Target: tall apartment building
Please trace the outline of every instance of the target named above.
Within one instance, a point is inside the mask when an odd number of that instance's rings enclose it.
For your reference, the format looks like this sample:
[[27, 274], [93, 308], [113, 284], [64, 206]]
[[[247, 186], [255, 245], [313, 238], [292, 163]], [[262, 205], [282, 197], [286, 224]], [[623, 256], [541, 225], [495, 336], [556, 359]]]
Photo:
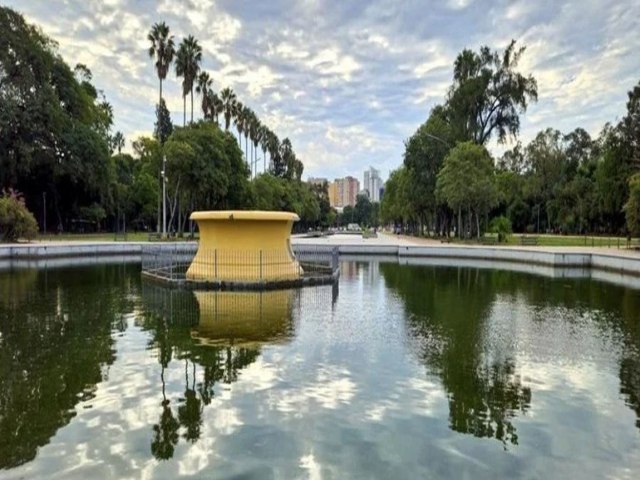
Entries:
[[331, 207], [335, 207], [337, 202], [336, 191], [336, 184], [335, 182], [332, 182], [328, 183], [328, 194]]
[[371, 202], [380, 202], [380, 191], [383, 185], [382, 181], [380, 177], [380, 171], [370, 166], [370, 168], [364, 172], [364, 182], [363, 189], [367, 191]]
[[329, 195], [332, 207], [336, 207], [355, 206], [357, 194], [360, 188], [359, 182], [356, 178], [349, 176], [342, 178], [336, 178], [333, 183], [329, 187]]

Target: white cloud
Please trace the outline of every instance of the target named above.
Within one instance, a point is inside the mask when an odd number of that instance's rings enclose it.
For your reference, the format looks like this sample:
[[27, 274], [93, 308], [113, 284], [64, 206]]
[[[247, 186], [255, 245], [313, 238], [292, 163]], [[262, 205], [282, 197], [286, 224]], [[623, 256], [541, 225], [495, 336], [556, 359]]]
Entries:
[[[348, 174], [359, 175], [369, 164], [389, 170], [402, 162], [403, 142], [426, 118], [432, 106], [443, 101], [452, 76], [452, 65], [457, 53], [464, 48], [478, 49], [481, 44], [502, 49], [513, 37], [527, 47], [520, 69], [537, 77], [540, 99], [522, 119], [522, 140], [532, 138], [539, 129], [551, 126], [567, 132], [581, 125], [595, 135], [606, 121], [614, 121], [624, 113], [626, 93], [638, 80], [640, 57], [635, 52], [640, 14], [640, 4], [634, 0], [622, 0], [613, 4], [599, 0], [556, 2], [551, 1], [497, 0], [489, 6], [469, 0], [449, 0], [445, 2], [396, 2], [389, 0], [338, 2], [330, 6], [315, 0], [296, 2], [288, 0], [251, 4], [213, 0], [123, 2], [119, 0], [81, 2], [73, 0], [57, 4], [11, 0], [7, 2], [24, 13], [29, 21], [37, 23], [60, 44], [60, 51], [69, 64], [86, 63], [94, 73], [94, 82], [114, 106], [116, 129], [123, 130], [129, 141], [139, 131], [152, 131], [158, 83], [148, 52], [147, 31], [155, 21], [167, 21], [177, 41], [191, 33], [203, 44], [203, 68], [210, 72], [216, 89], [230, 86], [281, 138], [290, 137], [308, 175], [332, 177]], [[164, 84], [165, 99], [177, 125], [182, 123], [181, 83], [171, 73]]]

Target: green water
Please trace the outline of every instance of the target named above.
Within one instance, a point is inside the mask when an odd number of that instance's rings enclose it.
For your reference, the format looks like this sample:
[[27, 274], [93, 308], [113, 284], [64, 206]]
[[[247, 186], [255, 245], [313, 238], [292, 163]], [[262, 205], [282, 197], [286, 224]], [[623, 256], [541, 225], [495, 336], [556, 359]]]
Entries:
[[339, 288], [329, 286], [282, 292], [240, 294], [173, 292], [140, 282], [139, 265], [120, 265], [0, 272], [0, 478], [324, 478], [638, 478], [640, 474], [640, 290], [584, 279], [554, 279], [529, 274], [469, 267], [401, 266], [393, 263], [343, 262]]

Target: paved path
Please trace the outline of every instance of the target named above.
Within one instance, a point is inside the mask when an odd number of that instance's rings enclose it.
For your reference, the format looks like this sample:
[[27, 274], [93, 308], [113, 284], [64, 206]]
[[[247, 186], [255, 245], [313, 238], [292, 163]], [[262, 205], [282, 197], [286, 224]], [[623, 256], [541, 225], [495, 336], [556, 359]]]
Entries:
[[325, 237], [313, 238], [305, 238], [301, 236], [293, 236], [292, 244], [325, 245], [346, 245], [353, 246], [357, 245], [368, 246], [421, 246], [472, 249], [479, 249], [496, 248], [508, 250], [533, 251], [555, 253], [564, 252], [569, 253], [600, 254], [627, 257], [640, 258], [640, 250], [634, 250], [600, 247], [562, 246], [530, 246], [508, 245], [489, 245], [454, 243], [443, 243], [438, 240], [383, 233], [379, 233], [377, 238], [363, 239], [360, 235], [338, 234]]

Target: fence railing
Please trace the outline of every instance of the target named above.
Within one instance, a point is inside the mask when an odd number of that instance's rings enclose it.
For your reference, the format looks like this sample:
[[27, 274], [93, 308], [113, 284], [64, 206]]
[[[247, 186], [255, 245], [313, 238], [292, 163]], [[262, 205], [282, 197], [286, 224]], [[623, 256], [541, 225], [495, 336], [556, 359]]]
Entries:
[[233, 282], [256, 282], [292, 280], [317, 276], [333, 276], [339, 271], [338, 249], [305, 249], [294, 254], [285, 249], [273, 250], [268, 249], [254, 250], [211, 250], [196, 252], [194, 246], [184, 245], [167, 246], [163, 245], [151, 245], [142, 247], [142, 272], [159, 279], [172, 280], [216, 281]]

